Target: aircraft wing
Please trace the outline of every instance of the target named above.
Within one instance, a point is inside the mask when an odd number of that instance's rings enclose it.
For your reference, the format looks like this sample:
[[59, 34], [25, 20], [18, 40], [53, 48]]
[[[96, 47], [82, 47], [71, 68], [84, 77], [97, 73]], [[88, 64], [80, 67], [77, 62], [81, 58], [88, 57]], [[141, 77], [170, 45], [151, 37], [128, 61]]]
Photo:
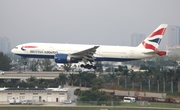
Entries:
[[94, 55], [96, 51], [96, 49], [100, 46], [94, 46], [94, 47], [84, 50], [74, 53], [73, 53], [70, 55], [81, 57], [83, 62], [89, 62], [87, 61], [93, 62], [94, 60], [93, 54]]

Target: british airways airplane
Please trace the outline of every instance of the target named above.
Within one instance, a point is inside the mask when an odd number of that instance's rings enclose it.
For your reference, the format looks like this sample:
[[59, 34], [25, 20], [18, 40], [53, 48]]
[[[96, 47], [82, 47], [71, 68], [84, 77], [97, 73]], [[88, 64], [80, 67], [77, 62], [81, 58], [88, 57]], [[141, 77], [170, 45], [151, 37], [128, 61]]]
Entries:
[[71, 44], [63, 43], [65, 44], [59, 43], [28, 43], [22, 44], [17, 46], [11, 50], [14, 54], [18, 55], [24, 58], [52, 58], [57, 63], [74, 63], [83, 62], [85, 63], [80, 66], [82, 67], [90, 69], [92, 68], [96, 68], [93, 64], [94, 61], [114, 61], [121, 62], [128, 61], [137, 60], [159, 56], [163, 56], [166, 55], [166, 51], [159, 51], [158, 48], [159, 45], [167, 27], [167, 24], [161, 24], [158, 28], [153, 31], [149, 36], [136, 47], [124, 46], [118, 46], [98, 45], [93, 45], [75, 44]]

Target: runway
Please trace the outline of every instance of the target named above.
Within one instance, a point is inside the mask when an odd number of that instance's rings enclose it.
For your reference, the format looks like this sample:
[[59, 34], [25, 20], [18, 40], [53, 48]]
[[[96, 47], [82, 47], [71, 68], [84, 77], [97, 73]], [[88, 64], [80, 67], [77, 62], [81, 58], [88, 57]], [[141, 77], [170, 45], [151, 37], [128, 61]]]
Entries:
[[33, 109], [40, 110], [44, 109], [49, 110], [57, 110], [61, 109], [66, 110], [85, 110], [83, 109], [89, 110], [93, 110], [91, 109], [96, 110], [120, 110], [118, 109], [125, 110], [179, 110], [179, 108], [173, 108], [157, 107], [150, 107], [134, 106], [84, 106], [68, 105], [53, 104], [49, 104], [47, 105], [0, 105], [0, 109], [7, 110], [14, 108], [12, 109], [15, 110], [24, 110], [22, 109], [31, 110]]

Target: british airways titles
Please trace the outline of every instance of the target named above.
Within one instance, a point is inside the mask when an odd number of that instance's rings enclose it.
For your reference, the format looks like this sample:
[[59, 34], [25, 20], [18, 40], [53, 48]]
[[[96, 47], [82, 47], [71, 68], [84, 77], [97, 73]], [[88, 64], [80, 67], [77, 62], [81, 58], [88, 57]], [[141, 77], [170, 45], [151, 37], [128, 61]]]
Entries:
[[57, 51], [49, 51], [37, 50], [30, 50], [30, 53], [39, 53], [52, 54], [57, 54], [59, 52]]

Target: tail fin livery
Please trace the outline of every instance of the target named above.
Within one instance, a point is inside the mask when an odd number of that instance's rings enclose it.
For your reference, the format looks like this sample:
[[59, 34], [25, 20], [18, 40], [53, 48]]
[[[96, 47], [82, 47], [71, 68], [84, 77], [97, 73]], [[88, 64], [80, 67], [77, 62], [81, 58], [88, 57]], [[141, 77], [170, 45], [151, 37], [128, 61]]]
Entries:
[[158, 28], [153, 31], [142, 43], [138, 45], [138, 47], [143, 48], [150, 49], [156, 51], [158, 51], [158, 47], [164, 34], [167, 27], [167, 24], [161, 24]]

